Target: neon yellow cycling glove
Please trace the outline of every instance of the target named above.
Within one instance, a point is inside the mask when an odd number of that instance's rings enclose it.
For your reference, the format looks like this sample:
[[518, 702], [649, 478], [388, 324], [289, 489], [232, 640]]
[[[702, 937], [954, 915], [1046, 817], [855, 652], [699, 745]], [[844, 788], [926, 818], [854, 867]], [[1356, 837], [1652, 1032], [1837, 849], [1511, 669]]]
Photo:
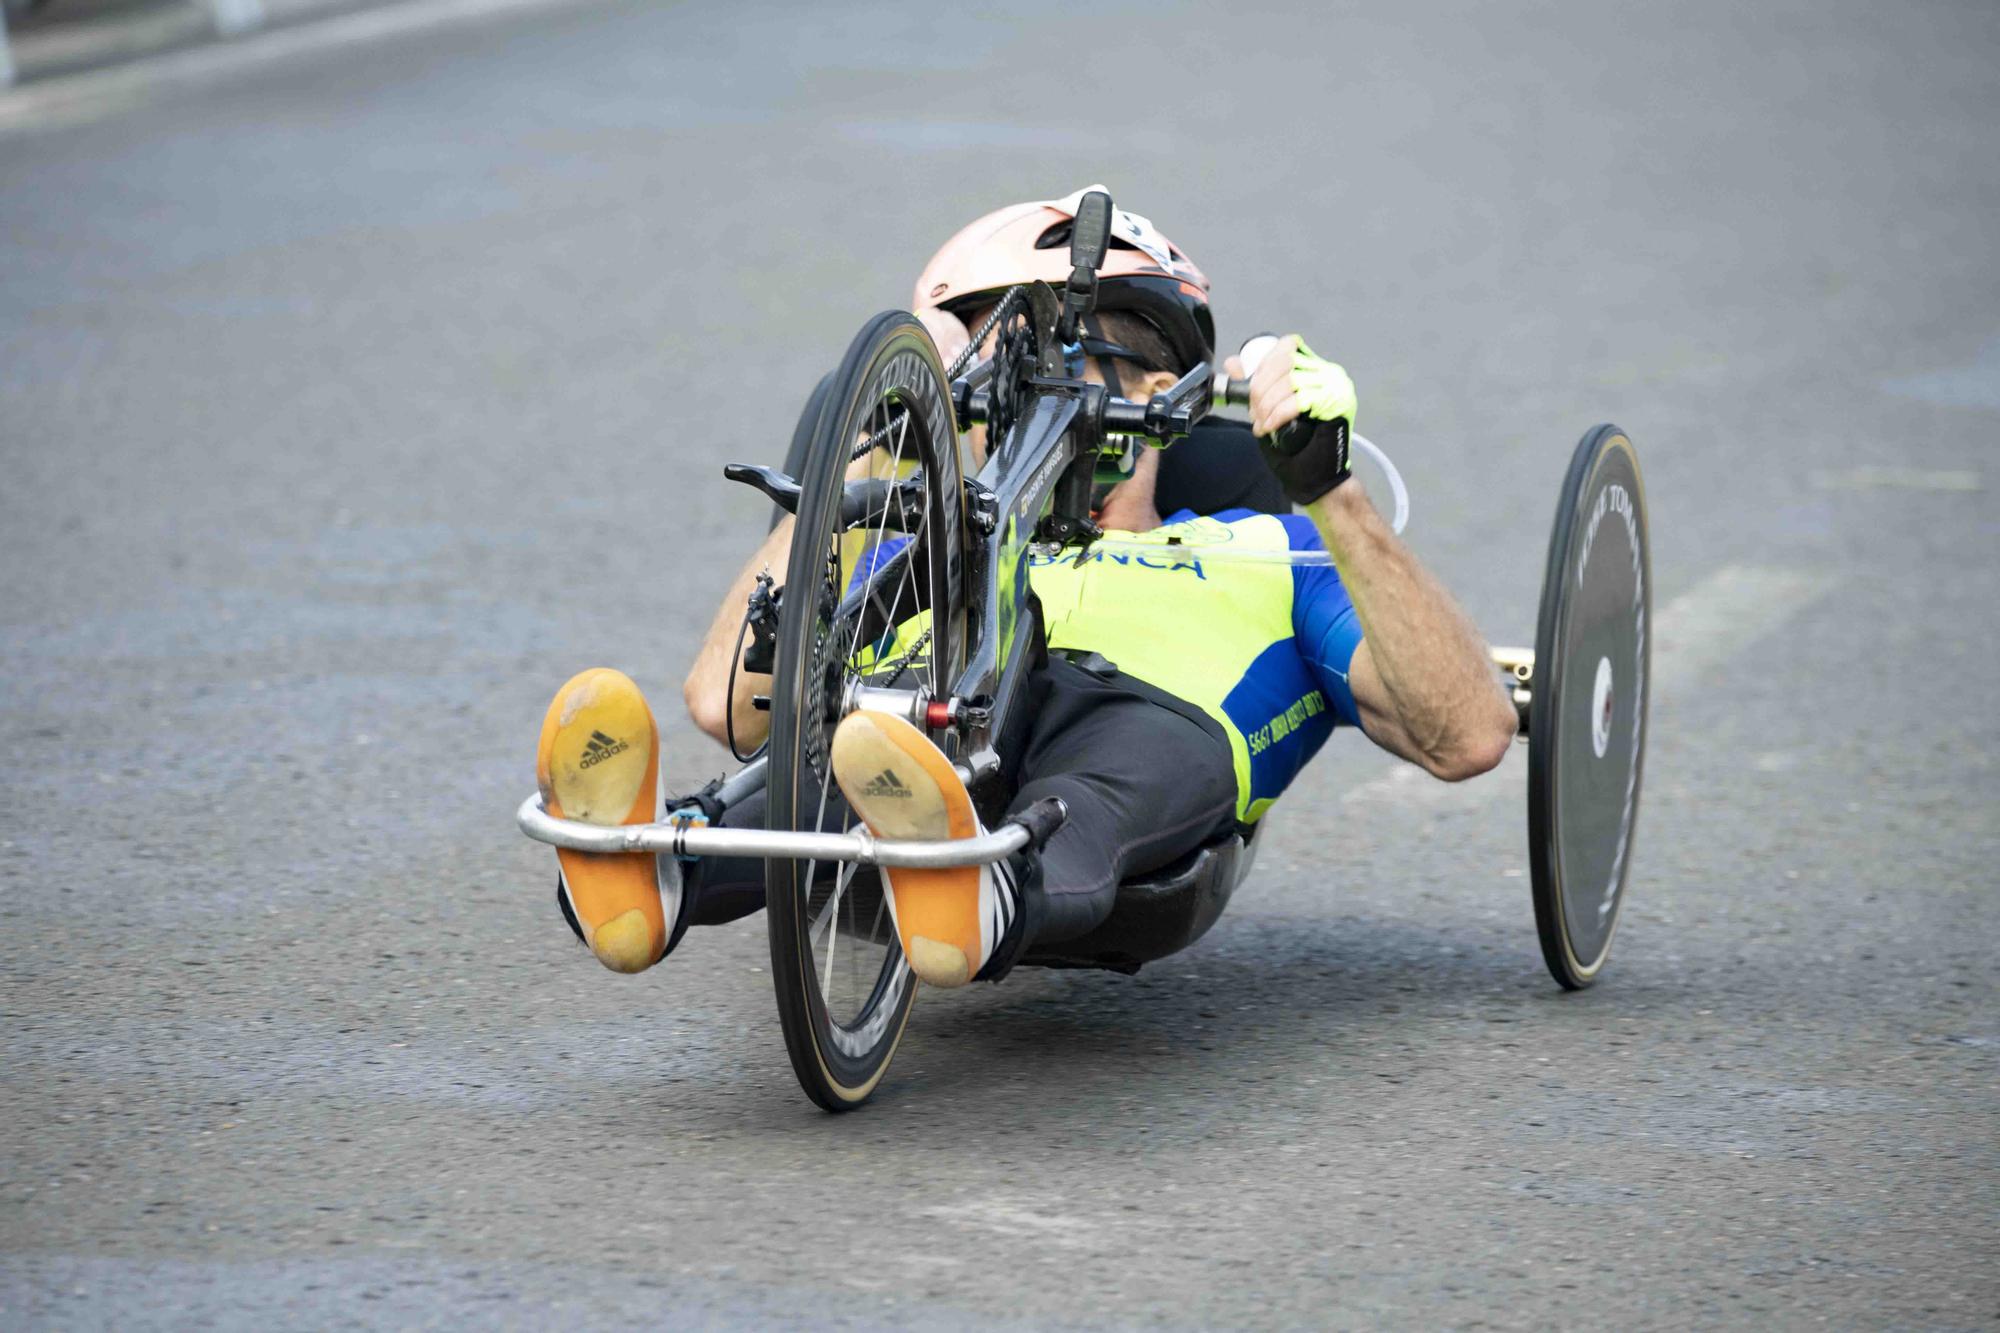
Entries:
[[1300, 340], [1294, 352], [1290, 381], [1301, 402], [1302, 414], [1259, 442], [1264, 458], [1294, 503], [1308, 504], [1341, 485], [1349, 476], [1349, 436], [1358, 405], [1353, 382], [1342, 366], [1318, 357]]
[[1294, 352], [1291, 380], [1294, 391], [1300, 396], [1303, 413], [1317, 421], [1326, 422], [1345, 417], [1351, 427], [1357, 416], [1356, 390], [1350, 377], [1341, 365], [1319, 358], [1300, 340]]

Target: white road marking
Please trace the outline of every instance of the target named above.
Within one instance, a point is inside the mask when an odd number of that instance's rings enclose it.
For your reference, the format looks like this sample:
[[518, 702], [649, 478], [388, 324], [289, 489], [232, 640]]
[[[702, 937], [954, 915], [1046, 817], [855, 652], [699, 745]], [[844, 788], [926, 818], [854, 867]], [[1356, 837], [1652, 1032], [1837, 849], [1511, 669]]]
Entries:
[[141, 59], [125, 65], [32, 84], [0, 94], [0, 131], [52, 128], [90, 122], [151, 101], [176, 88], [203, 84], [247, 70], [328, 50], [355, 46], [480, 18], [515, 12], [578, 7], [590, 0], [409, 0], [381, 8], [316, 20], [229, 41]]
[[1814, 471], [1811, 481], [1819, 489], [1848, 490], [1905, 489], [1922, 491], [1975, 492], [1984, 489], [1980, 473], [1968, 470], [1931, 470], [1864, 466], [1841, 471]]
[[1002, 1199], [975, 1199], [963, 1203], [935, 1206], [919, 1210], [920, 1215], [960, 1226], [1067, 1248], [1086, 1245], [1103, 1231], [1103, 1223], [1087, 1218], [1054, 1212], [1044, 1203], [1031, 1203]]
[[[1654, 705], [1705, 677], [1754, 641], [1832, 590], [1834, 580], [1825, 573], [1770, 567], [1733, 565], [1724, 567], [1656, 613], [1656, 635], [1652, 659]], [[1429, 808], [1467, 809], [1505, 797], [1519, 800], [1526, 784], [1526, 745], [1518, 745], [1498, 770], [1466, 783], [1450, 784], [1436, 780], [1413, 765], [1403, 764], [1344, 793], [1343, 803], [1421, 804]]]
[[1835, 581], [1829, 573], [1772, 567], [1733, 565], [1724, 567], [1672, 602], [1658, 614], [1653, 660], [1655, 697], [1671, 695], [1704, 677], [1758, 639], [1832, 590]]
[[225, 37], [241, 36], [262, 27], [268, 18], [261, 0], [206, 0], [207, 7], [212, 14], [217, 31]]
[[1938, 371], [1895, 378], [1882, 382], [1882, 388], [1891, 393], [1953, 408], [2000, 409], [2000, 337], [1988, 341], [1967, 365]]

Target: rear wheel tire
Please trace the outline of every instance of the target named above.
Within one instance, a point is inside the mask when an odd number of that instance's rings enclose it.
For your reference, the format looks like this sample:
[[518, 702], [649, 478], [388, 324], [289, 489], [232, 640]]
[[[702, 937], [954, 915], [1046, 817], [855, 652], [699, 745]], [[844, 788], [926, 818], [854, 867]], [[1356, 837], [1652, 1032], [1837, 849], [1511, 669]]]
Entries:
[[[804, 470], [820, 413], [826, 400], [833, 376], [829, 374], [819, 380], [810, 394], [797, 422], [782, 468], [784, 474], [798, 481]], [[780, 505], [773, 504], [768, 528], [773, 530], [788, 512]]]
[[[848, 684], [860, 679], [947, 694], [964, 662], [959, 607], [965, 544], [960, 446], [941, 364], [928, 332], [911, 315], [891, 311], [868, 323], [821, 391], [795, 475], [802, 489], [782, 602], [774, 683], [766, 823], [771, 830], [844, 831], [855, 823], [833, 782], [827, 755]], [[860, 1106], [878, 1086], [907, 1022], [916, 982], [902, 955], [876, 873], [865, 867], [770, 859], [766, 869], [767, 918], [779, 1014], [793, 1068], [808, 1096], [830, 1111]], [[883, 509], [845, 526], [840, 514], [847, 481], [864, 477], [916, 481], [915, 498], [899, 521]], [[857, 460], [857, 444], [872, 437], [879, 445]]]
[[1651, 605], [1650, 547], [1643, 485], [1634, 446], [1617, 427], [1604, 424], [1585, 435], [1574, 454], [1557, 506], [1542, 591], [1530, 709], [1528, 808], [1533, 897], [1542, 952], [1552, 976], [1568, 990], [1595, 982], [1607, 957], [1624, 899], [1641, 784], [1650, 687]]

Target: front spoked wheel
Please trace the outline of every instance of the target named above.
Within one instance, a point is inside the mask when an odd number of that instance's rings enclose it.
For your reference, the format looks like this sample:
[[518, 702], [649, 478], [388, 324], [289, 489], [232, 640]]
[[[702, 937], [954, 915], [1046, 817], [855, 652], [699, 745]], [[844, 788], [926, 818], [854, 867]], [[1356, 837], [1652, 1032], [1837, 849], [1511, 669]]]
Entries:
[[[908, 313], [879, 315], [862, 330], [829, 383], [795, 475], [802, 488], [783, 597], [773, 689], [767, 821], [771, 830], [846, 831], [855, 821], [835, 785], [829, 760], [831, 738], [856, 683], [946, 695], [963, 663], [964, 520], [960, 447], [941, 365], [928, 332]], [[879, 1084], [907, 1021], [916, 983], [900, 951], [877, 872], [858, 865], [772, 859], [767, 864], [767, 915], [777, 1001], [791, 1063], [808, 1096], [830, 1111], [860, 1106]]]

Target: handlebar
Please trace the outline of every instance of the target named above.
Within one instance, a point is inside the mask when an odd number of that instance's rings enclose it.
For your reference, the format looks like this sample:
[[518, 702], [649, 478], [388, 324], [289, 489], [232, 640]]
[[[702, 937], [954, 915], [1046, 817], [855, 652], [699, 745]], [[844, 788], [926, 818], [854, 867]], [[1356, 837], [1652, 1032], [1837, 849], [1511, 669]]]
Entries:
[[[1225, 401], [1217, 395], [1215, 374], [1208, 362], [1199, 363], [1169, 388], [1142, 401], [1105, 394], [1102, 387], [1076, 381], [1036, 378], [1032, 382], [1043, 389], [1085, 395], [1082, 400], [1094, 411], [1096, 402], [1102, 402], [1101, 429], [1107, 435], [1144, 435], [1164, 444], [1187, 434], [1213, 403]], [[989, 358], [955, 381], [952, 387], [961, 423], [987, 422], [992, 400], [990, 384], [991, 363]], [[1241, 394], [1227, 401], [1248, 402], [1248, 380], [1228, 382], [1242, 387]]]
[[[1145, 401], [1106, 397], [1103, 424], [1107, 434], [1145, 435], [1163, 442], [1186, 434], [1209, 406], [1241, 406], [1250, 403], [1250, 379], [1234, 379], [1218, 374], [1204, 361], [1166, 390]], [[1197, 410], [1196, 404], [1205, 397], [1208, 401]]]
[[1205, 412], [1213, 395], [1213, 371], [1207, 362], [1198, 364], [1171, 387], [1143, 402], [1107, 396], [1104, 412], [1104, 430], [1112, 434], [1145, 435], [1163, 442], [1186, 434]]

